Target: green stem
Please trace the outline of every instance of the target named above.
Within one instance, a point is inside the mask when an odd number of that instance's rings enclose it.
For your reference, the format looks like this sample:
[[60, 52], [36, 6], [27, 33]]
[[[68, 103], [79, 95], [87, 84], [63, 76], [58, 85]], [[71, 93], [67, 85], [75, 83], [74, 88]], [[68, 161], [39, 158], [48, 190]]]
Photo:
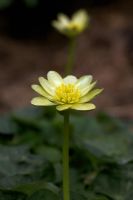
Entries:
[[76, 38], [74, 37], [73, 37], [69, 39], [68, 54], [68, 58], [66, 67], [65, 72], [66, 75], [71, 74], [73, 70], [74, 65], [75, 55], [76, 42]]
[[64, 116], [64, 128], [63, 143], [63, 193], [64, 199], [62, 200], [70, 200], [69, 182], [69, 111], [65, 111]]

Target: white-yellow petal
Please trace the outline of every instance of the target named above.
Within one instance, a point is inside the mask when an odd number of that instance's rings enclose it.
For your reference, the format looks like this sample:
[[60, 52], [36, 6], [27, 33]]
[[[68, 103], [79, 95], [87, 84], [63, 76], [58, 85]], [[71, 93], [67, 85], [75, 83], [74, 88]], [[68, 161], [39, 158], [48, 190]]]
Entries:
[[96, 84], [96, 81], [92, 83], [85, 87], [80, 90], [81, 96], [81, 97], [85, 95], [90, 91], [92, 90], [90, 89], [93, 89]]
[[34, 90], [41, 95], [40, 97], [36, 97], [32, 99], [31, 103], [34, 105], [39, 106], [50, 106], [55, 105], [58, 111], [62, 111], [67, 109], [84, 110], [90, 110], [95, 109], [95, 105], [91, 103], [88, 102], [102, 91], [102, 89], [97, 89], [91, 90], [95, 86], [96, 82], [91, 83], [92, 79], [91, 75], [80, 77], [82, 78], [78, 79], [74, 76], [73, 75], [69, 75], [64, 78], [61, 77], [58, 73], [54, 71], [50, 71], [47, 75], [48, 80], [42, 77], [39, 78], [40, 85], [32, 85], [33, 90]]
[[82, 28], [80, 29], [84, 29], [86, 26], [87, 28], [87, 26], [89, 22], [89, 18], [88, 13], [84, 10], [79, 10], [79, 11], [75, 13], [72, 17], [72, 21], [75, 23], [80, 24], [78, 25]]
[[76, 84], [76, 88], [77, 87], [82, 90], [83, 89], [88, 86], [91, 82], [93, 77], [90, 75], [84, 75], [86, 76], [81, 76], [83, 77], [79, 78]]
[[38, 106], [49, 106], [56, 105], [54, 103], [43, 97], [36, 97], [31, 100], [31, 104]]
[[68, 16], [64, 15], [66, 14], [61, 13], [60, 14], [59, 13], [57, 17], [61, 25], [62, 24], [63, 26], [67, 26], [70, 22], [70, 18], [69, 20]]
[[94, 104], [90, 103], [86, 103], [82, 104], [73, 104], [71, 107], [71, 109], [78, 110], [91, 110], [96, 108], [96, 106]]
[[93, 99], [96, 95], [100, 94], [103, 90], [104, 89], [95, 89], [91, 91], [87, 94], [81, 98], [79, 102], [81, 103], [85, 103], [88, 102]]
[[67, 27], [69, 23], [69, 19], [66, 15], [62, 14], [58, 14], [57, 20], [54, 20], [52, 23], [53, 27], [57, 29], [59, 31], [63, 33], [64, 31], [65, 28], [66, 30], [66, 26]]
[[49, 71], [47, 75], [48, 81], [53, 87], [56, 87], [62, 84], [63, 83], [63, 79], [62, 78], [57, 72], [53, 71]]
[[72, 106], [69, 104], [65, 104], [61, 105], [59, 105], [55, 108], [59, 111], [62, 111], [70, 108]]
[[31, 86], [33, 90], [37, 92], [39, 94], [49, 99], [51, 99], [53, 98], [49, 95], [48, 94], [41, 86], [35, 84]]
[[56, 29], [61, 32], [63, 30], [64, 26], [62, 26], [62, 24], [58, 21], [54, 20], [52, 23], [52, 26]]
[[55, 88], [49, 84], [49, 83], [45, 78], [41, 77], [39, 77], [39, 81], [41, 85], [44, 89], [45, 91], [46, 89], [46, 91], [49, 95], [53, 96], [55, 92]]
[[64, 83], [69, 84], [76, 84], [77, 80], [78, 80], [75, 76], [71, 75], [66, 76], [63, 80], [64, 80]]

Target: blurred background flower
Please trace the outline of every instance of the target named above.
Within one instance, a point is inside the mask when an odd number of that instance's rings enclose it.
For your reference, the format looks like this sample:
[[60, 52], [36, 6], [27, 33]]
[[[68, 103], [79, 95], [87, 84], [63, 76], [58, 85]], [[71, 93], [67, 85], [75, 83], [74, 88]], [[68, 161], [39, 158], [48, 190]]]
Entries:
[[57, 20], [53, 20], [52, 23], [53, 27], [59, 31], [61, 33], [69, 37], [74, 37], [78, 35], [84, 31], [89, 25], [89, 17], [88, 13], [84, 10], [82, 9], [83, 10], [79, 10], [73, 14], [71, 18], [70, 18], [66, 15], [62, 14], [64, 13], [59, 13], [57, 17]]

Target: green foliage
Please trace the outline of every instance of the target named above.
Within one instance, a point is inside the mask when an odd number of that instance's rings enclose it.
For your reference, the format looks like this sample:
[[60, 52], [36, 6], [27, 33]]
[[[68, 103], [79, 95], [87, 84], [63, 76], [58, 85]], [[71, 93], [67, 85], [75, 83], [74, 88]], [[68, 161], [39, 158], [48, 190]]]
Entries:
[[48, 200], [59, 200], [59, 195], [55, 194], [56, 193], [51, 192], [48, 190], [41, 190], [37, 192], [36, 192], [27, 199], [28, 200], [45, 200], [43, 199]]
[[3, 200], [26, 200], [27, 198], [27, 196], [25, 194], [13, 191], [6, 191], [2, 190], [4, 191], [0, 190], [0, 199]]
[[13, 1], [14, 0], [0, 0], [0, 8], [4, 8], [10, 6]]
[[133, 163], [131, 163], [129, 164], [124, 166], [124, 168], [120, 166], [118, 167], [113, 168], [112, 170], [110, 169], [103, 171], [96, 179], [93, 184], [94, 190], [98, 193], [100, 193], [108, 196], [112, 199], [119, 200], [130, 200], [133, 195]]
[[[11, 5], [14, 1], [15, 0], [0, 0], [0, 9], [3, 9]], [[29, 7], [37, 6], [37, 5], [39, 1], [40, 0], [23, 0], [24, 3]]]
[[[100, 116], [100, 120], [99, 122], [99, 117], [95, 118], [82, 117], [74, 118], [73, 121], [75, 127], [74, 136], [74, 142], [78, 148], [85, 152], [86, 155], [90, 156], [90, 154], [91, 154], [98, 159], [103, 162], [108, 162], [112, 163], [125, 164], [133, 160], [133, 134], [126, 129], [126, 127], [118, 121], [113, 120], [115, 119], [110, 118], [110, 122], [108, 117], [106, 118], [107, 122], [102, 121], [102, 116]], [[83, 132], [83, 127], [86, 127], [84, 131]]]
[[[8, 115], [0, 117], [0, 200], [62, 200], [62, 193], [61, 189], [62, 183], [62, 129], [63, 117], [61, 116], [52, 109], [44, 109], [30, 107], [26, 109], [11, 113]], [[71, 190], [71, 200], [131, 200], [133, 195], [133, 135], [128, 124], [104, 114], [99, 114], [95, 117], [73, 114], [71, 118], [71, 133], [70, 156]]]

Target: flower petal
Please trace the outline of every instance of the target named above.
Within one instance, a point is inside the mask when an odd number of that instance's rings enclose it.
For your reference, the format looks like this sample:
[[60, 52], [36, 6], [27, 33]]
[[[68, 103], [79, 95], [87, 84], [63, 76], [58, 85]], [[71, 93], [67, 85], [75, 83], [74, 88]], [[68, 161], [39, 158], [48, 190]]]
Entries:
[[78, 24], [83, 28], [87, 27], [87, 26], [89, 22], [89, 18], [88, 13], [84, 10], [82, 9], [73, 14], [72, 19], [73, 22]]
[[33, 90], [37, 92], [39, 94], [47, 98], [52, 100], [52, 97], [49, 95], [48, 94], [40, 85], [35, 85], [35, 84], [31, 86]]
[[84, 75], [86, 76], [81, 76], [83, 77], [79, 78], [76, 84], [76, 88], [77, 87], [82, 90], [83, 89], [88, 86], [91, 82], [93, 77], [90, 75]]
[[59, 111], [65, 110], [70, 108], [72, 106], [69, 104], [62, 104], [64, 105], [59, 105], [55, 108]]
[[56, 29], [61, 32], [63, 30], [64, 26], [58, 21], [54, 20], [52, 23], [52, 26]]
[[67, 76], [63, 79], [64, 81], [64, 83], [71, 84], [75, 84], [76, 83], [78, 79], [74, 76], [73, 75], [69, 75]]
[[80, 99], [80, 103], [84, 103], [88, 102], [93, 99], [96, 95], [100, 94], [103, 90], [104, 89], [95, 89], [91, 91]]
[[31, 104], [38, 106], [49, 106], [56, 105], [47, 99], [43, 97], [36, 97], [31, 100]]
[[52, 26], [58, 30], [58, 31], [63, 32], [63, 31], [68, 25], [70, 20], [69, 19], [67, 16], [61, 13], [59, 15], [58, 13], [57, 20], [53, 20], [52, 22]]
[[73, 104], [71, 107], [71, 109], [80, 110], [91, 110], [96, 108], [96, 106], [94, 104], [90, 103], [87, 103], [83, 104]]
[[39, 77], [39, 81], [41, 85], [44, 89], [44, 91], [45, 89], [47, 93], [53, 96], [55, 91], [54, 88], [55, 87], [52, 87], [46, 79], [42, 77]]
[[70, 18], [69, 20], [68, 16], [64, 15], [66, 14], [60, 13], [60, 15], [59, 13], [57, 17], [59, 22], [64, 26], [68, 25], [70, 22]]
[[53, 87], [58, 86], [63, 83], [63, 79], [62, 78], [57, 72], [53, 71], [49, 71], [47, 75], [47, 77], [49, 82]]
[[81, 97], [85, 95], [95, 86], [96, 82], [97, 81], [93, 82], [94, 83], [90, 84], [82, 89], [80, 90], [81, 94]]

